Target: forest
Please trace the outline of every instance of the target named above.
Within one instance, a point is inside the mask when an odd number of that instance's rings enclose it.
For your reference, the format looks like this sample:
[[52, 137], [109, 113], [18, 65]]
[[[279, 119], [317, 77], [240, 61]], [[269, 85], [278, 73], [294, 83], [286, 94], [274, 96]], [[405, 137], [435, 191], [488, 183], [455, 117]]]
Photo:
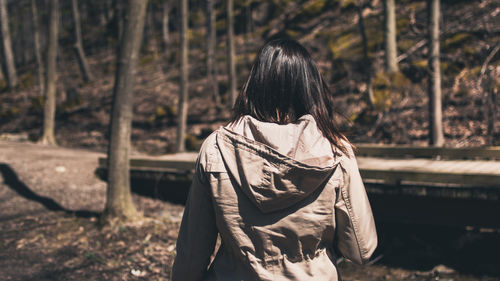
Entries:
[[[6, 206], [0, 214], [2, 260], [8, 280], [79, 280], [77, 276], [102, 280], [166, 280], [175, 254], [175, 242], [183, 207], [130, 192], [129, 155], [155, 156], [198, 151], [204, 139], [231, 119], [233, 105], [249, 74], [253, 61], [262, 45], [274, 38], [290, 38], [302, 43], [311, 54], [329, 87], [336, 112], [334, 116], [342, 132], [355, 144], [385, 144], [444, 148], [494, 147], [500, 145], [500, 118], [498, 114], [498, 92], [500, 85], [500, 2], [493, 0], [269, 0], [84, 0], [0, 0], [0, 143], [0, 172], [2, 177], [0, 199]], [[363, 271], [348, 262], [339, 267], [348, 280], [430, 280], [439, 274], [450, 275], [453, 280], [477, 280], [440, 264], [442, 253], [431, 253], [430, 246], [414, 237], [412, 225], [403, 235], [387, 238], [386, 243], [396, 254], [374, 257], [387, 263], [371, 265]], [[464, 274], [499, 274], [490, 263], [470, 262], [447, 256], [458, 269], [464, 264]], [[107, 153], [107, 183], [98, 180], [94, 174], [98, 158]], [[416, 253], [409, 267], [398, 259], [400, 244], [412, 244], [406, 250]], [[475, 240], [475, 235], [458, 233], [455, 241]], [[441, 242], [457, 233], [442, 228]], [[471, 247], [466, 250], [475, 257], [485, 249]], [[477, 240], [495, 239], [496, 230]], [[51, 260], [35, 259], [40, 254], [49, 256]], [[426, 261], [418, 260], [420, 254], [428, 256]]]
[[[311, 52], [333, 93], [343, 131], [356, 142], [411, 144], [429, 144], [430, 117], [429, 104], [429, 44], [427, 3], [423, 1], [396, 1], [391, 20], [385, 21], [384, 1], [345, 1], [326, 0], [304, 1], [270, 1], [240, 0], [230, 7], [226, 1], [189, 1], [189, 11], [182, 18], [188, 22], [186, 28], [187, 64], [182, 72], [181, 26], [179, 3], [175, 1], [148, 1], [137, 68], [133, 112], [132, 145], [139, 152], [158, 154], [177, 151], [177, 130], [181, 84], [186, 83], [187, 119], [186, 135], [183, 139], [188, 150], [196, 150], [205, 136], [228, 120], [233, 93], [242, 87], [258, 48], [270, 38], [285, 36], [298, 40]], [[56, 23], [50, 21], [49, 1], [3, 1], [2, 18], [3, 42], [0, 105], [0, 129], [4, 139], [11, 134], [36, 141], [43, 135], [44, 91], [54, 91], [54, 137], [60, 145], [74, 147], [89, 147], [102, 150], [106, 147], [118, 48], [124, 23], [124, 3], [120, 1], [58, 1]], [[454, 147], [491, 145], [498, 136], [497, 104], [499, 55], [498, 4], [494, 1], [442, 1], [438, 16], [440, 87], [442, 94], [442, 126], [444, 145]], [[51, 44], [51, 35], [58, 39]]]

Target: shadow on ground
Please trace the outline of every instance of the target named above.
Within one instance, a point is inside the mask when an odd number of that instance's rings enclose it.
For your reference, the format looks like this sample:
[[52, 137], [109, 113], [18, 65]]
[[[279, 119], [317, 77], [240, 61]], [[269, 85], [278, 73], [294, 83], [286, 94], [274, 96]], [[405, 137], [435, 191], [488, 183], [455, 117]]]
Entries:
[[3, 177], [4, 184], [8, 187], [24, 198], [41, 204], [47, 209], [53, 211], [62, 211], [66, 213], [85, 218], [94, 217], [98, 217], [99, 213], [90, 211], [82, 210], [70, 210], [63, 207], [58, 203], [51, 198], [39, 195], [36, 193], [20, 180], [17, 174], [9, 165], [4, 163], [0, 163], [0, 172]]
[[433, 225], [425, 225], [381, 222], [376, 224], [379, 236], [379, 246], [374, 255], [380, 259], [377, 263], [389, 266], [424, 271], [428, 271], [439, 265], [444, 265], [461, 273], [470, 274], [478, 276], [489, 276], [500, 277], [500, 258], [498, 254], [500, 250], [500, 231], [488, 229], [471, 229]]

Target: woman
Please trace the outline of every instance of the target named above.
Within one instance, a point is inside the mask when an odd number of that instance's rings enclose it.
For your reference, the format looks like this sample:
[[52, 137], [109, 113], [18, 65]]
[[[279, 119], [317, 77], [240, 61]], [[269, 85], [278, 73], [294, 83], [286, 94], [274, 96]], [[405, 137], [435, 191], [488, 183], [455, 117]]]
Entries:
[[[350, 144], [333, 123], [333, 111], [328, 89], [309, 53], [298, 43], [292, 40], [278, 39], [269, 42], [260, 50], [247, 81], [237, 99], [232, 122], [227, 126], [216, 131], [207, 138], [201, 148], [177, 243], [177, 254], [172, 271], [172, 281], [211, 280], [316, 280], [337, 280], [336, 259], [341, 255], [357, 263], [365, 263], [376, 248], [377, 238], [372, 213]], [[210, 260], [219, 233], [221, 244], [214, 259]]]

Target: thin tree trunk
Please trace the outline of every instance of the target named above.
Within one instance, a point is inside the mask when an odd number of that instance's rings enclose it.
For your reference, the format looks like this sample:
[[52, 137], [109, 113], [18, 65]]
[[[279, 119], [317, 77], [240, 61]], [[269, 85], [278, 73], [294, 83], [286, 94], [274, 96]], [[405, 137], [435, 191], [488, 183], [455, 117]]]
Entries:
[[229, 86], [229, 90], [231, 101], [231, 108], [235, 103], [237, 95], [236, 88], [236, 81], [235, 58], [234, 35], [234, 27], [233, 4], [233, 0], [227, 0], [227, 41], [228, 63], [228, 70]]
[[110, 128], [110, 140], [108, 150], [108, 175], [107, 198], [105, 210], [103, 214], [103, 222], [108, 223], [116, 220], [120, 221], [133, 220], [139, 217], [132, 200], [130, 188], [129, 165], [129, 151], [130, 147], [133, 100], [135, 81], [135, 77], [139, 52], [142, 41], [147, 1], [143, 0], [129, 0], [125, 20], [125, 28], [123, 36], [119, 46], [119, 50], [113, 94], [113, 104]]
[[147, 39], [146, 37], [146, 42], [148, 50], [154, 54], [156, 56], [158, 53], [157, 41], [155, 37], [154, 15], [155, 10], [153, 6], [153, 2], [149, 2], [149, 7], [146, 15], [147, 19], [146, 28], [147, 32], [146, 33]]
[[102, 28], [106, 27], [107, 23], [107, 16], [106, 5], [104, 1], [100, 0], [99, 7], [99, 15], [100, 25]]
[[252, 64], [250, 56], [250, 54], [248, 51], [248, 43], [250, 40], [251, 34], [253, 30], [252, 7], [251, 9], [252, 1], [253, 0], [246, 0], [245, 15], [246, 13], [245, 34], [245, 57], [246, 63], [248, 68], [251, 68], [251, 64]]
[[22, 59], [23, 63], [22, 64], [23, 66], [27, 64], [32, 58], [33, 57], [31, 53], [32, 49], [33, 48], [29, 48], [32, 46], [32, 38], [30, 33], [32, 32], [32, 23], [31, 25], [32, 18], [30, 14], [25, 12], [26, 4], [26, 3], [21, 4], [19, 19], [20, 18], [22, 18], [22, 21], [20, 30], [20, 34], [22, 41]]
[[220, 99], [218, 83], [217, 77], [216, 54], [216, 27], [215, 22], [216, 18], [214, 6], [214, 0], [206, 0], [207, 8], [207, 22], [206, 26], [207, 30], [207, 75], [208, 83], [210, 84], [213, 98], [217, 106], [219, 106], [221, 102]]
[[82, 75], [84, 81], [87, 82], [93, 80], [93, 76], [90, 70], [84, 51], [82, 41], [81, 29], [80, 18], [80, 14], [78, 8], [78, 4], [77, 0], [72, 0], [72, 10], [74, 25], [74, 30], [75, 42], [73, 48], [76, 55]]
[[15, 65], [14, 57], [12, 49], [12, 43], [9, 28], [9, 21], [6, 0], [0, 0], [0, 18], [1, 32], [3, 44], [4, 57], [3, 57], [5, 64], [6, 73], [9, 88], [17, 87], [18, 81]]
[[385, 37], [385, 51], [386, 67], [386, 71], [391, 72], [397, 72], [399, 69], [397, 61], [397, 52], [396, 35], [396, 31], [395, 0], [384, 0], [385, 22], [385, 27], [384, 31]]
[[169, 22], [170, 4], [168, 0], [163, 0], [162, 5], [162, 12], [163, 10], [162, 19], [162, 37], [164, 52], [167, 53], [170, 39], [169, 24]]
[[439, 30], [440, 6], [440, 0], [427, 0], [428, 10], [428, 26], [429, 46], [428, 63], [429, 81], [428, 85], [429, 105], [429, 144], [440, 148], [444, 143], [444, 139], [442, 119], [442, 101], [441, 84], [440, 61]]
[[43, 81], [44, 69], [43, 64], [41, 56], [40, 37], [38, 11], [36, 4], [36, 0], [31, 0], [31, 5], [33, 20], [33, 29], [34, 51], [36, 60], [37, 68], [37, 74], [40, 93], [40, 95], [42, 95], [44, 90], [44, 79]]
[[114, 11], [113, 6], [113, 0], [104, 0], [105, 8], [106, 14], [105, 12], [106, 17], [106, 21], [109, 22], [110, 22], [114, 15], [113, 16]]
[[49, 21], [48, 42], [46, 59], [47, 67], [46, 65], [44, 98], [44, 109], [43, 132], [41, 143], [51, 145], [56, 145], [54, 134], [55, 122], [56, 100], [56, 69], [58, 42], [58, 35], [59, 5], [58, 0], [50, 0], [49, 15]]
[[[18, 8], [14, 6], [14, 9], [8, 13], [9, 20], [11, 17], [15, 19], [19, 19], [19, 24], [11, 25], [9, 30], [12, 46], [14, 62], [17, 72], [17, 66], [21, 66], [25, 64], [24, 63], [22, 52], [23, 47], [22, 32], [22, 25], [24, 24], [22, 18], [21, 19], [22, 14]], [[6, 0], [10, 3], [11, 1]], [[7, 10], [8, 12], [8, 7]]]
[[362, 40], [364, 69], [364, 73], [367, 89], [368, 101], [371, 108], [374, 108], [374, 99], [371, 78], [371, 62], [368, 56], [368, 46], [366, 33], [364, 24], [363, 13], [362, 13], [364, 5], [362, 0], [358, 0], [357, 2], [358, 20], [358, 24]]
[[123, 0], [116, 0], [114, 8], [115, 10], [115, 17], [117, 29], [117, 42], [121, 42], [123, 33], [123, 25], [124, 27], [123, 18], [123, 4], [124, 6]]
[[251, 0], [246, 0], [246, 10], [245, 8], [246, 16], [246, 27], [245, 25], [247, 35], [249, 35], [252, 31], [253, 33], [253, 26], [252, 9], [252, 5], [253, 1]]
[[181, 152], [185, 151], [185, 142], [184, 144], [186, 130], [187, 120], [188, 98], [188, 39], [187, 35], [188, 29], [188, 0], [179, 0], [180, 14], [180, 52], [181, 56], [180, 75], [180, 88], [178, 104], [178, 117], [177, 140], [177, 147], [176, 151]]

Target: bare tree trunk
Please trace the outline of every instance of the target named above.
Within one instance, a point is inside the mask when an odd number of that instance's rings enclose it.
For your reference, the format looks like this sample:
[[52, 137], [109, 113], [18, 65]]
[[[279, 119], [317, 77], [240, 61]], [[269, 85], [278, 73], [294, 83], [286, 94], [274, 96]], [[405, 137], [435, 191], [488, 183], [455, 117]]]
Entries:
[[162, 17], [162, 36], [164, 51], [166, 53], [168, 52], [168, 48], [170, 39], [169, 24], [169, 18], [170, 8], [171, 10], [170, 4], [168, 0], [163, 0], [162, 5], [163, 14]]
[[113, 17], [114, 10], [113, 7], [113, 0], [104, 0], [105, 10], [106, 21], [109, 22], [110, 22]]
[[17, 87], [18, 81], [16, 70], [14, 58], [12, 48], [12, 43], [10, 35], [9, 26], [9, 21], [6, 0], [0, 0], [0, 18], [1, 32], [3, 44], [4, 57], [3, 57], [5, 64], [5, 68], [7, 73], [6, 78], [7, 76], [8, 84], [9, 88]]
[[120, 42], [121, 42], [123, 33], [123, 24], [124, 26], [123, 19], [123, 4], [124, 6], [123, 0], [116, 0], [114, 7], [115, 11], [115, 17], [117, 29], [117, 41]]
[[207, 22], [206, 26], [207, 30], [207, 75], [208, 83], [210, 84], [213, 98], [217, 106], [221, 104], [217, 77], [216, 54], [216, 27], [215, 23], [216, 17], [214, 7], [214, 0], [206, 0], [207, 8]]
[[80, 18], [80, 14], [78, 8], [78, 4], [77, 0], [72, 0], [72, 10], [74, 25], [74, 30], [75, 42], [73, 48], [77, 58], [82, 75], [84, 81], [87, 82], [93, 80], [93, 76], [90, 71], [90, 68], [86, 59], [83, 47], [82, 40], [81, 29]]
[[444, 139], [442, 119], [442, 101], [441, 84], [440, 61], [439, 30], [440, 6], [440, 0], [427, 0], [428, 10], [428, 26], [429, 46], [428, 63], [429, 81], [428, 85], [429, 105], [429, 144], [438, 147], [444, 146]]
[[358, 20], [358, 24], [362, 40], [363, 54], [364, 73], [367, 89], [366, 89], [368, 97], [368, 101], [371, 108], [374, 108], [374, 99], [371, 78], [371, 62], [368, 56], [368, 47], [367, 38], [364, 25], [363, 10], [364, 4], [362, 0], [357, 1]]
[[246, 10], [245, 8], [246, 16], [246, 25], [245, 27], [247, 35], [249, 35], [252, 31], [253, 33], [253, 25], [252, 10], [252, 6], [253, 0], [246, 0]]
[[99, 4], [99, 16], [100, 26], [104, 28], [107, 24], [107, 18], [106, 3], [103, 1], [102, 0]]
[[27, 64], [32, 58], [32, 48], [30, 48], [32, 44], [32, 39], [31, 35], [32, 29], [32, 22], [31, 24], [32, 19], [31, 15], [25, 11], [26, 3], [22, 3], [20, 9], [19, 8], [20, 13], [19, 18], [23, 19], [22, 20], [20, 31], [20, 35], [22, 43], [22, 56], [23, 66]]
[[233, 4], [233, 0], [227, 0], [227, 41], [228, 63], [228, 70], [229, 86], [229, 90], [231, 101], [231, 108], [235, 103], [237, 95], [236, 88], [236, 81], [235, 58], [234, 35], [234, 27]]
[[155, 37], [154, 15], [155, 11], [154, 7], [153, 6], [153, 2], [149, 2], [149, 7], [146, 15], [147, 19], [146, 28], [146, 42], [148, 51], [152, 53], [156, 56], [158, 53], [157, 41]]
[[113, 104], [110, 128], [110, 139], [108, 151], [108, 175], [107, 198], [105, 210], [102, 219], [103, 223], [109, 223], [115, 220], [122, 221], [133, 220], [139, 217], [132, 200], [130, 188], [129, 165], [129, 152], [130, 146], [133, 100], [135, 81], [135, 77], [140, 47], [142, 43], [147, 1], [143, 0], [129, 0], [125, 18], [125, 27], [123, 36], [119, 46], [119, 50], [113, 94]]
[[56, 100], [56, 69], [58, 45], [59, 8], [59, 4], [58, 0], [50, 0], [49, 17], [48, 45], [47, 47], [46, 64], [47, 62], [45, 77], [44, 102], [44, 109], [43, 132], [41, 143], [51, 145], [56, 145], [54, 134], [55, 122]]
[[385, 27], [384, 31], [385, 37], [385, 51], [386, 67], [386, 71], [391, 72], [396, 72], [399, 70], [397, 60], [397, 54], [396, 33], [395, 4], [395, 0], [384, 0], [385, 22]]
[[180, 33], [180, 52], [181, 56], [180, 75], [180, 90], [178, 104], [178, 117], [177, 140], [177, 147], [176, 151], [181, 152], [185, 151], [185, 145], [184, 141], [185, 137], [187, 121], [188, 97], [188, 39], [187, 35], [188, 27], [188, 0], [179, 0], [180, 14], [180, 24], [181, 28]]
[[252, 0], [246, 0], [245, 15], [246, 19], [245, 28], [245, 37], [244, 35], [245, 43], [245, 60], [248, 68], [251, 68], [252, 63], [251, 60], [250, 56], [250, 52], [248, 52], [248, 43], [250, 40], [251, 34], [253, 31], [252, 7]]
[[42, 60], [41, 56], [40, 37], [38, 11], [36, 4], [36, 0], [31, 0], [31, 6], [33, 19], [32, 22], [33, 22], [34, 50], [36, 60], [37, 68], [37, 74], [40, 93], [40, 95], [42, 95], [44, 90], [44, 80], [43, 82], [44, 69]]
[[[13, 51], [14, 65], [17, 66], [21, 66], [24, 65], [24, 59], [22, 53], [23, 48], [22, 31], [22, 27], [24, 24], [22, 17], [22, 13], [20, 13], [20, 9], [14, 6], [12, 11], [8, 12], [8, 18], [13, 17], [11, 18], [18, 19], [19, 23], [15, 25], [11, 25], [9, 31], [12, 45], [11, 46]], [[15, 6], [20, 6], [17, 2]], [[6, 0], [10, 3], [13, 1]], [[8, 4], [7, 6], [7, 12], [8, 10]], [[16, 66], [16, 72], [17, 68]]]

